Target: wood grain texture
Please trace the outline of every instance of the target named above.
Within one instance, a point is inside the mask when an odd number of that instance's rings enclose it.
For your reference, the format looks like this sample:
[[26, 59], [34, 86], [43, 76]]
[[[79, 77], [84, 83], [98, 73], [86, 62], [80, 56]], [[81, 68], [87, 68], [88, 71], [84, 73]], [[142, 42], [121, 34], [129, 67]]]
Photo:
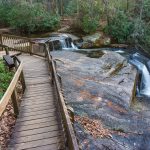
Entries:
[[11, 148], [16, 150], [29, 149], [41, 149], [41, 150], [45, 149], [52, 150], [61, 149], [65, 149], [64, 136], [64, 134], [62, 126], [62, 121], [60, 118], [59, 110], [58, 110], [53, 87], [51, 83], [51, 78], [49, 75], [48, 71], [48, 67], [45, 60], [38, 57], [30, 56], [31, 55], [26, 55], [22, 54], [24, 55], [19, 56], [20, 60], [23, 61], [23, 68], [26, 85], [26, 89], [24, 94], [22, 100], [20, 107], [20, 110], [16, 123], [8, 148]]

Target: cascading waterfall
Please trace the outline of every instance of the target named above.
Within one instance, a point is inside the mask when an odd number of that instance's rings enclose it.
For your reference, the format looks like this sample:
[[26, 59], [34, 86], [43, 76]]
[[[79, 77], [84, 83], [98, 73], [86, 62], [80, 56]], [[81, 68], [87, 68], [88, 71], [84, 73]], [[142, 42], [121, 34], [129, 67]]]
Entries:
[[[77, 50], [78, 49], [74, 44], [71, 38], [66, 35], [61, 36], [63, 37], [55, 37], [54, 40], [55, 41], [50, 42], [52, 43], [56, 41], [55, 40], [56, 40], [60, 42], [57, 43], [57, 45], [59, 45], [58, 48], [56, 45], [54, 46], [53, 45], [53, 50], [58, 50], [59, 47], [59, 51], [60, 50]], [[56, 49], [55, 47], [56, 46], [57, 48]]]
[[144, 64], [142, 71], [142, 73], [143, 71], [141, 80], [142, 82], [141, 83], [140, 92], [142, 95], [146, 95], [146, 96], [150, 97], [150, 74], [146, 66]]
[[141, 75], [141, 81], [137, 91], [137, 95], [145, 96], [150, 97], [150, 74], [145, 64], [141, 62], [138, 60], [134, 59], [134, 57], [128, 61], [135, 66], [139, 71], [139, 72]]
[[63, 49], [66, 50], [71, 50], [69, 49], [74, 50], [78, 49], [74, 44], [71, 38], [66, 38], [65, 40], [61, 40], [62, 46]]

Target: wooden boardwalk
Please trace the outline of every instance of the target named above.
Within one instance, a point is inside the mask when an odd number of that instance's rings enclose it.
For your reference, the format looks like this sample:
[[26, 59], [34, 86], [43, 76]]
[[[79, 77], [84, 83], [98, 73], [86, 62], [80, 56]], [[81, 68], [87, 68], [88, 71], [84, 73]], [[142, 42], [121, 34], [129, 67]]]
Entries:
[[44, 59], [34, 56], [26, 55], [24, 54], [18, 57], [23, 61], [24, 67], [23, 67], [26, 84], [26, 90], [22, 99], [22, 102], [20, 107], [20, 111], [15, 127], [15, 129], [12, 135], [9, 145], [8, 150], [21, 150], [25, 149], [34, 150], [50, 150], [65, 149], [64, 139], [64, 135], [62, 127], [62, 125], [58, 109], [57, 108], [57, 101], [54, 94], [55, 93], [51, 81], [46, 62]]

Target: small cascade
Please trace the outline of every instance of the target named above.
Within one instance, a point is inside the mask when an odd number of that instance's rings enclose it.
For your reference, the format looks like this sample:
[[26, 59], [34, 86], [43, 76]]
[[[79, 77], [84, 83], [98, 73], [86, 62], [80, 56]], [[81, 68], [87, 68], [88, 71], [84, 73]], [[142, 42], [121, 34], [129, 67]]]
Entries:
[[50, 44], [52, 48], [50, 49], [53, 50], [77, 50], [78, 49], [74, 44], [71, 38], [65, 34], [55, 34], [49, 38], [49, 46]]
[[77, 45], [76, 47], [72, 41], [71, 44], [71, 45], [74, 50], [78, 50]]
[[67, 47], [66, 41], [64, 40], [60, 40], [60, 41], [62, 48], [63, 49]]

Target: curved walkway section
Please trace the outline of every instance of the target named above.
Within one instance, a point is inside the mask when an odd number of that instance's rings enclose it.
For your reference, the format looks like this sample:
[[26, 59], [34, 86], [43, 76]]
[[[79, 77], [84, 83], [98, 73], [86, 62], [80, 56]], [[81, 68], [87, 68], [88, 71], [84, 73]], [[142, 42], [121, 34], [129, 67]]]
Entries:
[[21, 103], [20, 109], [20, 113], [17, 120], [14, 131], [11, 138], [8, 149], [21, 150], [25, 149], [36, 150], [52, 150], [65, 149], [64, 145], [64, 139], [63, 135], [64, 135], [61, 122], [60, 116], [56, 106], [57, 106], [54, 93], [53, 86], [51, 85], [51, 81], [45, 60], [39, 57], [27, 55], [24, 54], [20, 56], [20, 60], [22, 60], [24, 65], [24, 73], [26, 84], [26, 90]]

